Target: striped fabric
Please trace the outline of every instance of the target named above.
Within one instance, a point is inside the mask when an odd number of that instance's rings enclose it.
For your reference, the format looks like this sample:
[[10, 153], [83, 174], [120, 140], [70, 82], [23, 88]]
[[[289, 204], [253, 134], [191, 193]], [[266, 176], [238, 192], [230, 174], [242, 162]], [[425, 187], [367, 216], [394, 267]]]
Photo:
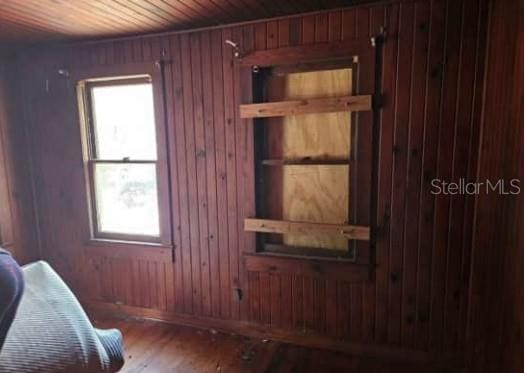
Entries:
[[40, 261], [23, 267], [25, 282], [25, 290], [14, 321], [8, 333], [6, 342], [0, 354], [0, 372], [12, 373], [40, 372], [44, 373], [67, 372], [116, 372], [123, 366], [122, 334], [117, 330], [99, 331], [93, 327], [78, 301], [66, 285], [47, 263]]

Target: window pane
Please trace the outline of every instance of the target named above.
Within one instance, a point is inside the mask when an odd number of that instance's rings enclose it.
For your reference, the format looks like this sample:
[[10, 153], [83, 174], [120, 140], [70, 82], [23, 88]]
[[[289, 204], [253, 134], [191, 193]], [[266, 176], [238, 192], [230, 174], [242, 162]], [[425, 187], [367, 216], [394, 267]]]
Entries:
[[96, 86], [92, 88], [92, 103], [93, 109], [96, 150], [98, 159], [122, 159], [126, 157], [132, 159], [156, 159], [155, 125], [152, 87], [150, 83], [138, 84], [107, 86]]
[[100, 232], [155, 236], [159, 236], [159, 221], [156, 178], [156, 169], [154, 164], [102, 164], [95, 164], [95, 194], [97, 209], [98, 227]]

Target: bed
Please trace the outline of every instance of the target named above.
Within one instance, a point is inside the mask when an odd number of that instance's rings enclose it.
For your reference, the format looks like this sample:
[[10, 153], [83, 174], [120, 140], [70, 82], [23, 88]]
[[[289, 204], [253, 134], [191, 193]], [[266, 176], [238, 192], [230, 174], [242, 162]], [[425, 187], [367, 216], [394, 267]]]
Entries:
[[121, 332], [115, 329], [101, 330], [94, 328], [75, 296], [54, 270], [46, 262], [40, 261], [23, 267], [25, 289], [15, 318], [9, 330], [6, 341], [0, 355], [0, 372], [26, 373], [31, 372], [53, 373], [58, 372], [117, 372], [124, 363]]

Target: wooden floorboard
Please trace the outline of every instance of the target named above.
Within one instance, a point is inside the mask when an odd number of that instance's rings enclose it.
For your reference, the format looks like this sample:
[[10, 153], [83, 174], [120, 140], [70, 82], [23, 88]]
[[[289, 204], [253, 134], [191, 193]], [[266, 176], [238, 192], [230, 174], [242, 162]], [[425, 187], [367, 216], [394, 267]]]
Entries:
[[182, 372], [253, 372], [257, 373], [270, 372], [346, 372], [357, 373], [372, 372], [381, 373], [440, 372], [439, 368], [418, 363], [407, 363], [359, 357], [324, 350], [312, 349], [274, 341], [249, 338], [234, 334], [221, 333], [212, 329], [206, 330], [154, 321], [131, 318], [111, 317], [94, 317], [95, 326], [101, 328], [119, 328], [124, 336], [126, 362], [122, 372]]

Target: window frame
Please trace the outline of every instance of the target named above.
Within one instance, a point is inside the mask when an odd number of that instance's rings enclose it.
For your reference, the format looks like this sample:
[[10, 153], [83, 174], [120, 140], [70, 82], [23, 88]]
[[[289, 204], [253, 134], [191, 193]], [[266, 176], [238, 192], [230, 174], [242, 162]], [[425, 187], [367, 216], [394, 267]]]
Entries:
[[[168, 246], [172, 246], [171, 219], [171, 207], [169, 197], [168, 164], [167, 153], [167, 132], [162, 81], [161, 67], [154, 63], [146, 63], [144, 64], [130, 64], [114, 66], [103, 66], [82, 72], [76, 72], [72, 77], [76, 86], [77, 96], [77, 106], [79, 113], [85, 181], [85, 190], [88, 206], [89, 226], [85, 229], [89, 241], [111, 241]], [[155, 132], [157, 160], [130, 160], [126, 159], [105, 160], [97, 159], [96, 152], [91, 92], [94, 87], [147, 83], [151, 83], [154, 112]], [[95, 189], [95, 164], [155, 164], [156, 176], [159, 229], [159, 236], [100, 231], [99, 227]]]

